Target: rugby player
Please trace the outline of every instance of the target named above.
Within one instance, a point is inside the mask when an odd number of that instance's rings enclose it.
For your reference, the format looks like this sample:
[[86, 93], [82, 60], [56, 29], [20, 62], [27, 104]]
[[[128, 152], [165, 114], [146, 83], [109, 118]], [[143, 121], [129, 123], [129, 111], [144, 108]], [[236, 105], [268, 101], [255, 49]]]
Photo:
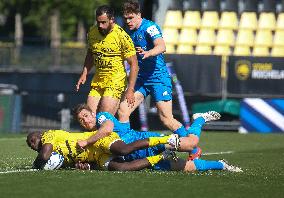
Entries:
[[[119, 107], [119, 103], [123, 93], [128, 104], [130, 106], [135, 102], [134, 93], [134, 88], [139, 68], [138, 67], [137, 59], [135, 49], [132, 41], [128, 34], [119, 26], [114, 21], [114, 11], [110, 6], [102, 5], [96, 11], [96, 20], [97, 24], [91, 27], [88, 33], [88, 50], [86, 55], [82, 73], [76, 85], [76, 90], [80, 90], [80, 85], [86, 82], [87, 75], [95, 64], [95, 74], [91, 83], [91, 89], [88, 96], [87, 103], [94, 112], [97, 112], [98, 104], [99, 106], [98, 111], [107, 111], [114, 115]], [[128, 83], [124, 66], [124, 60], [126, 60], [130, 66], [130, 73]]]

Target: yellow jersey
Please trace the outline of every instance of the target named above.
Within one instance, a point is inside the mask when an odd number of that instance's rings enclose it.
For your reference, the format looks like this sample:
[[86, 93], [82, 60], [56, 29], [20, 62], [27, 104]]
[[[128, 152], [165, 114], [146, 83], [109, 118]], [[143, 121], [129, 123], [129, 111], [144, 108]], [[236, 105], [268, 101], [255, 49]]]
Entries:
[[95, 134], [97, 131], [90, 132], [76, 133], [73, 132], [71, 133], [61, 130], [50, 130], [45, 132], [44, 132], [42, 136], [41, 141], [43, 145], [48, 143], [53, 145], [53, 151], [61, 154], [64, 158], [64, 165], [70, 165], [74, 164], [79, 161], [84, 162], [96, 162], [101, 169], [107, 168], [108, 163], [112, 158], [113, 156], [110, 151], [110, 147], [112, 143], [120, 139], [117, 133], [112, 132], [111, 135], [106, 137], [99, 140], [94, 144], [89, 146], [85, 149], [81, 149], [77, 147], [77, 140], [84, 140]]
[[92, 81], [91, 86], [98, 86], [102, 88], [109, 87], [125, 87], [127, 82], [126, 73], [124, 65], [124, 59], [132, 56], [136, 54], [135, 48], [132, 40], [128, 34], [119, 26], [116, 23], [111, 31], [111, 32], [104, 36], [98, 30], [97, 26], [92, 26], [88, 33], [88, 46], [91, 51], [93, 55], [95, 67], [95, 75]]

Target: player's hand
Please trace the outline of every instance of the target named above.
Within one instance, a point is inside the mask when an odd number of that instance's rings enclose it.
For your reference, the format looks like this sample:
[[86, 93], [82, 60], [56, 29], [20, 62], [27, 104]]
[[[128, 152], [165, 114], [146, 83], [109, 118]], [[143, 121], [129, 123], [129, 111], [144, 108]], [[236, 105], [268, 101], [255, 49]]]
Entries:
[[127, 101], [128, 104], [128, 108], [129, 107], [133, 108], [135, 102], [134, 91], [133, 89], [127, 89], [125, 93], [125, 97]]
[[77, 93], [80, 88], [80, 85], [85, 83], [86, 81], [87, 75], [88, 74], [84, 71], [81, 75], [76, 85], [76, 89]]
[[78, 140], [77, 142], [77, 146], [82, 149], [84, 149], [88, 144], [87, 140]]
[[90, 170], [90, 164], [85, 162], [86, 163], [84, 163], [80, 161], [75, 164], [75, 168], [81, 170]]
[[145, 59], [153, 55], [151, 53], [150, 51], [144, 51], [143, 48], [139, 47], [136, 47], [136, 51], [138, 54], [143, 56], [142, 59]]

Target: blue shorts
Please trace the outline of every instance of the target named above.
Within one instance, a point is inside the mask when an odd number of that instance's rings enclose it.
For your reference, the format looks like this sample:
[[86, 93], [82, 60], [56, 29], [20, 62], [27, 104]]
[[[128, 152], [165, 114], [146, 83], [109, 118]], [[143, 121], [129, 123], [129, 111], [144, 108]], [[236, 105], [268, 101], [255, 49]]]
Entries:
[[150, 94], [155, 102], [163, 101], [167, 101], [172, 100], [172, 87], [171, 78], [169, 77], [163, 77], [159, 79], [159, 81], [146, 82], [141, 78], [137, 78], [136, 84], [135, 86], [135, 90], [141, 93], [146, 97]]
[[[151, 156], [157, 155], [164, 151], [165, 151], [165, 145], [159, 145], [154, 147], [138, 150], [128, 155], [124, 156], [124, 159], [127, 161], [132, 161], [138, 159], [142, 159]], [[129, 130], [128, 132], [121, 135], [118, 133], [121, 139], [127, 144], [131, 143], [135, 141], [151, 137], [159, 137], [163, 135], [159, 133], [149, 132], [140, 132], [133, 130]]]

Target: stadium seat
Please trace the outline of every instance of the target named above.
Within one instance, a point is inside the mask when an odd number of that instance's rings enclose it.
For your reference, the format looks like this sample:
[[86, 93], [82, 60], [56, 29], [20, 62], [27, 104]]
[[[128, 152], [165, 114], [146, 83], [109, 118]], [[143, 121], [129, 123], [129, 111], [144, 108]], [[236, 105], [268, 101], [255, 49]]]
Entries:
[[271, 56], [276, 57], [284, 57], [284, 46], [274, 46], [271, 51]]
[[254, 35], [252, 30], [244, 29], [240, 29], [238, 32], [236, 39], [236, 45], [242, 45], [249, 46], [253, 46], [254, 42]]
[[284, 13], [279, 13], [277, 20], [276, 29], [279, 30], [284, 30]]
[[271, 47], [273, 42], [273, 36], [271, 30], [257, 30], [256, 34], [255, 39], [254, 45], [259, 46], [264, 46]]
[[164, 53], [171, 54], [175, 54], [176, 52], [175, 45], [173, 44], [166, 44], [166, 52]]
[[284, 46], [284, 30], [276, 30], [275, 34], [274, 35], [273, 45], [276, 46]]
[[199, 44], [201, 45], [197, 45], [195, 50], [195, 54], [200, 55], [211, 55], [212, 51], [212, 49], [210, 45], [203, 45]]
[[190, 28], [199, 29], [201, 25], [201, 16], [199, 11], [186, 11], [184, 15], [183, 22], [183, 28]]
[[240, 46], [236, 45], [238, 46], [235, 46], [234, 50], [233, 55], [238, 56], [250, 56], [251, 54], [250, 48], [249, 46], [245, 46], [241, 45]]
[[178, 43], [181, 44], [186, 44], [195, 45], [197, 42], [197, 33], [195, 29], [194, 29], [185, 28], [181, 29], [181, 32], [179, 36], [179, 40]]
[[213, 54], [218, 55], [223, 55], [227, 56], [231, 55], [231, 51], [230, 46], [226, 45], [218, 45], [214, 47], [214, 49]]
[[194, 53], [193, 46], [188, 44], [180, 44], [177, 46], [177, 50], [176, 53], [179, 54], [192, 54]]
[[182, 11], [180, 10], [167, 10], [165, 18], [165, 21], [163, 27], [166, 28], [181, 28], [182, 26], [183, 17], [182, 16]]
[[178, 43], [178, 39], [179, 35], [178, 30], [173, 28], [164, 28], [163, 33], [163, 37], [166, 44], [176, 44]]
[[219, 26], [219, 28], [224, 29], [229, 29], [236, 30], [238, 27], [238, 22], [237, 13], [235, 12], [222, 12], [221, 15]]
[[225, 45], [232, 46], [234, 45], [235, 37], [233, 30], [227, 29], [219, 29], [218, 34], [217, 32], [216, 45]]
[[201, 29], [198, 36], [198, 42], [199, 44], [212, 45], [210, 46], [214, 45], [215, 41], [215, 31], [212, 29]]
[[268, 12], [263, 12], [262, 14], [261, 12], [259, 17], [258, 24], [258, 29], [265, 30], [275, 30], [276, 25], [276, 21], [275, 14], [271, 12], [267, 13]]
[[243, 12], [241, 15], [239, 26], [239, 29], [243, 29], [256, 30], [258, 25], [257, 17], [255, 12]]
[[205, 11], [203, 14], [202, 18], [201, 25], [202, 28], [217, 29], [219, 24], [219, 17], [218, 12], [214, 11]]
[[254, 56], [269, 56], [269, 48], [265, 46], [254, 46], [252, 54]]

